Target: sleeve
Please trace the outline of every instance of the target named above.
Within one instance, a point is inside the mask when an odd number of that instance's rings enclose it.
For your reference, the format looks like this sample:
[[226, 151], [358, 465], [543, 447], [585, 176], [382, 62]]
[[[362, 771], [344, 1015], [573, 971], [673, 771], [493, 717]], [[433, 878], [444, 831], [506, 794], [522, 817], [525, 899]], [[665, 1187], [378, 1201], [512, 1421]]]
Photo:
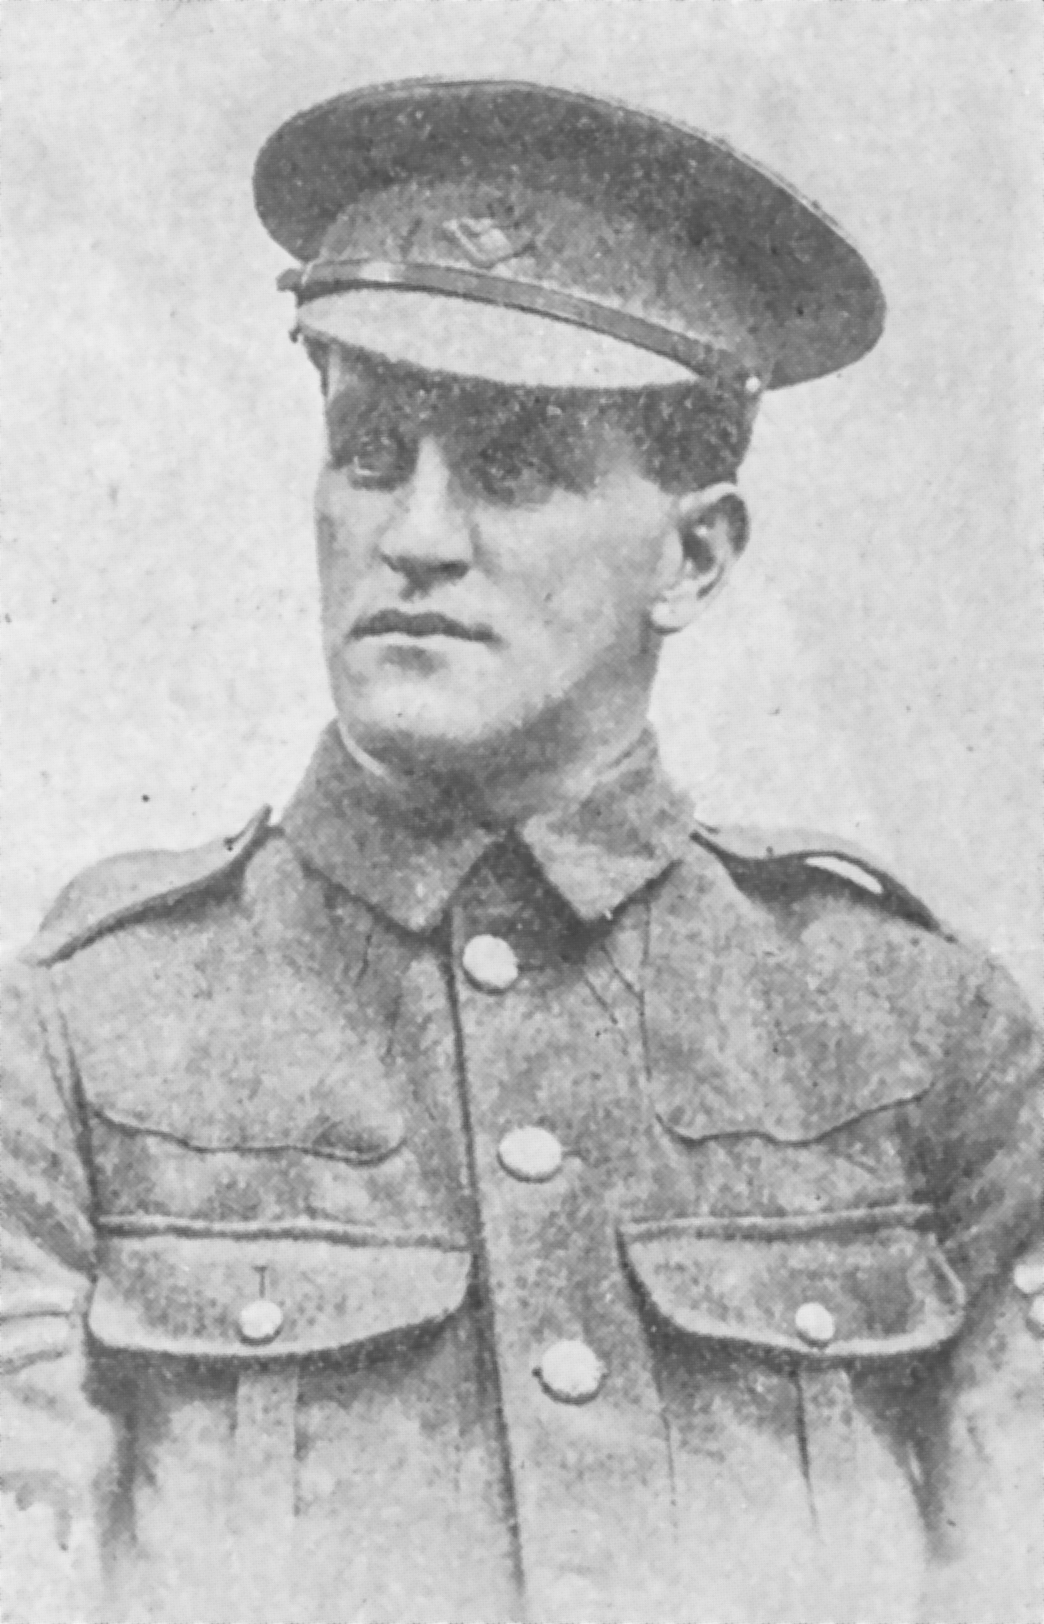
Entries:
[[1011, 978], [991, 964], [965, 1005], [961, 1037], [944, 1081], [928, 1095], [920, 1125], [921, 1153], [945, 1251], [968, 1294], [967, 1315], [962, 1333], [944, 1360], [930, 1372], [917, 1398], [925, 1503], [932, 1546], [932, 1591], [922, 1612], [925, 1619], [973, 1621], [977, 1624], [1039, 1624], [1044, 1617], [1044, 1345], [1041, 1340], [1044, 1278], [1044, 1047]]
[[4, 1286], [0, 1314], [0, 1373], [2, 1377], [4, 1558], [2, 1571], [6, 1624], [85, 1624], [100, 1617], [99, 1513], [115, 1476], [115, 1434], [102, 1406], [95, 1401], [84, 1333], [84, 1311], [92, 1280], [94, 1248], [89, 1168], [76, 1101], [75, 1078], [46, 972], [15, 964], [3, 980], [3, 1125], [2, 1197]]

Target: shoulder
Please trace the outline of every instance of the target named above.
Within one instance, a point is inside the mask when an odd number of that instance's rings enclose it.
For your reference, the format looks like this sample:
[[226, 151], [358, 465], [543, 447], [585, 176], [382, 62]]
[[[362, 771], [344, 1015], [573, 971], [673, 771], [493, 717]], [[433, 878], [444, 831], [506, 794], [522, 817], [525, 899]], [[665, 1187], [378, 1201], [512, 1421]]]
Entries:
[[264, 841], [269, 830], [270, 808], [262, 807], [236, 835], [217, 838], [201, 846], [181, 851], [139, 851], [109, 858], [80, 873], [64, 888], [46, 915], [37, 935], [21, 955], [22, 961], [43, 967], [60, 962], [110, 931], [232, 884]]
[[795, 901], [808, 897], [834, 897], [861, 903], [881, 914], [897, 917], [928, 932], [948, 937], [948, 932], [928, 905], [860, 847], [829, 835], [802, 829], [768, 830], [747, 826], [719, 827], [696, 822], [690, 835], [695, 844], [718, 858], [740, 890], [758, 894], [767, 901]]
[[[839, 1019], [885, 1027], [896, 1023], [915, 1036], [919, 1051], [940, 1053], [952, 1045], [980, 1051], [983, 1067], [1004, 1052], [1019, 1056], [1027, 1047], [1038, 1054], [1039, 1026], [1022, 990], [985, 945], [948, 927], [920, 897], [857, 846], [807, 830], [771, 831], [697, 824], [692, 831], [693, 855], [712, 859], [723, 882], [707, 894], [710, 911], [718, 914], [717, 937], [744, 960], [749, 976], [788, 987], [787, 1008], [795, 1019], [816, 1007], [836, 1009]], [[677, 898], [676, 935], [685, 937], [683, 914], [690, 913], [700, 894], [686, 886], [687, 898]]]
[[709, 875], [710, 883], [687, 885], [688, 899], [676, 898], [676, 918], [691, 910], [703, 889], [708, 910], [717, 917], [713, 928], [740, 966], [738, 972], [760, 986], [773, 1007], [782, 999], [786, 1022], [803, 1021], [813, 1008], [830, 1009], [841, 1023], [885, 1022], [931, 1033], [930, 1047], [939, 1042], [978, 979], [982, 954], [944, 928], [929, 906], [877, 862], [846, 842], [805, 830], [710, 829], [700, 824], [692, 832], [691, 854], [697, 870]]

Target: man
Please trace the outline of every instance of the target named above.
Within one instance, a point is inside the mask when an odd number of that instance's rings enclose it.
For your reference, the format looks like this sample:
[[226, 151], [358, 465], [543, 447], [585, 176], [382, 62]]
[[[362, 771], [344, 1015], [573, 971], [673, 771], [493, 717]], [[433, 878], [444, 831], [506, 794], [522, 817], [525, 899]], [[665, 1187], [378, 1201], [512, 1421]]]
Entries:
[[192, 853], [121, 857], [73, 881], [11, 976], [9, 1398], [12, 1619], [69, 1621], [622, 1620], [1029, 1624], [1041, 1602], [1041, 1047], [1010, 980], [886, 874], [827, 843], [723, 834], [700, 826], [660, 770], [644, 715], [663, 637], [693, 622], [744, 548], [748, 521], [735, 481], [762, 391], [831, 372], [875, 343], [884, 311], [875, 278], [835, 226], [781, 184], [711, 139], [608, 104], [527, 85], [416, 83], [343, 96], [288, 123], [263, 149], [254, 179], [261, 219], [296, 259], [297, 335], [320, 372], [329, 443], [316, 503], [325, 647], [337, 715], [280, 826], [260, 814], [236, 837]]

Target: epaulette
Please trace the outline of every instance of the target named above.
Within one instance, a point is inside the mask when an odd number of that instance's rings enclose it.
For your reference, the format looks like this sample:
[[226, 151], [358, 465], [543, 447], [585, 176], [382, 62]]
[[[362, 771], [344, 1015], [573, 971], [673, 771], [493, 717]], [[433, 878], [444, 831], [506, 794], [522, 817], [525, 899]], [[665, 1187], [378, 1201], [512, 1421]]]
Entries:
[[791, 888], [801, 875], [830, 874], [863, 892], [887, 910], [930, 931], [946, 934], [939, 920], [923, 901], [854, 845], [805, 830], [766, 831], [745, 827], [730, 827], [727, 831], [697, 822], [691, 835], [696, 842], [715, 853], [731, 869], [743, 871], [780, 890]]
[[72, 880], [59, 895], [23, 956], [40, 966], [56, 963], [105, 933], [154, 910], [165, 909], [232, 878], [263, 838], [270, 818], [270, 807], [262, 807], [236, 836], [218, 839], [185, 851], [143, 851], [124, 854], [99, 862]]

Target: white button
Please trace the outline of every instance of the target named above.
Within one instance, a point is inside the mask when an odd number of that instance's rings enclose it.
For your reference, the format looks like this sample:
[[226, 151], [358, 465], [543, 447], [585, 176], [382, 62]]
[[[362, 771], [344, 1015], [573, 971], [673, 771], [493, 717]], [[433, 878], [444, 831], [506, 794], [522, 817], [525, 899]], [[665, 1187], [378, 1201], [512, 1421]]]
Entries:
[[504, 1135], [498, 1148], [499, 1159], [505, 1170], [514, 1177], [522, 1181], [541, 1182], [553, 1178], [561, 1168], [564, 1150], [555, 1135], [546, 1129], [536, 1126], [515, 1128]]
[[244, 1341], [254, 1344], [262, 1344], [272, 1341], [279, 1333], [283, 1324], [284, 1315], [278, 1304], [268, 1299], [258, 1299], [246, 1305], [240, 1313], [238, 1322], [240, 1334]]
[[494, 992], [504, 991], [511, 987], [518, 978], [519, 968], [516, 956], [509, 944], [501, 938], [490, 935], [477, 935], [468, 941], [463, 950], [462, 963], [465, 971], [471, 981], [482, 990]]
[[832, 1342], [836, 1334], [836, 1326], [833, 1314], [821, 1303], [812, 1301], [802, 1304], [797, 1310], [794, 1317], [795, 1329], [800, 1337], [808, 1343], [818, 1346], [825, 1346]]
[[552, 1345], [541, 1357], [536, 1373], [548, 1394], [561, 1402], [580, 1404], [595, 1398], [602, 1384], [606, 1373], [601, 1360], [587, 1344], [578, 1340], [563, 1340]]
[[1044, 1292], [1044, 1258], [1024, 1260], [1015, 1266], [1012, 1273], [1013, 1284], [1021, 1294], [1032, 1297]]

